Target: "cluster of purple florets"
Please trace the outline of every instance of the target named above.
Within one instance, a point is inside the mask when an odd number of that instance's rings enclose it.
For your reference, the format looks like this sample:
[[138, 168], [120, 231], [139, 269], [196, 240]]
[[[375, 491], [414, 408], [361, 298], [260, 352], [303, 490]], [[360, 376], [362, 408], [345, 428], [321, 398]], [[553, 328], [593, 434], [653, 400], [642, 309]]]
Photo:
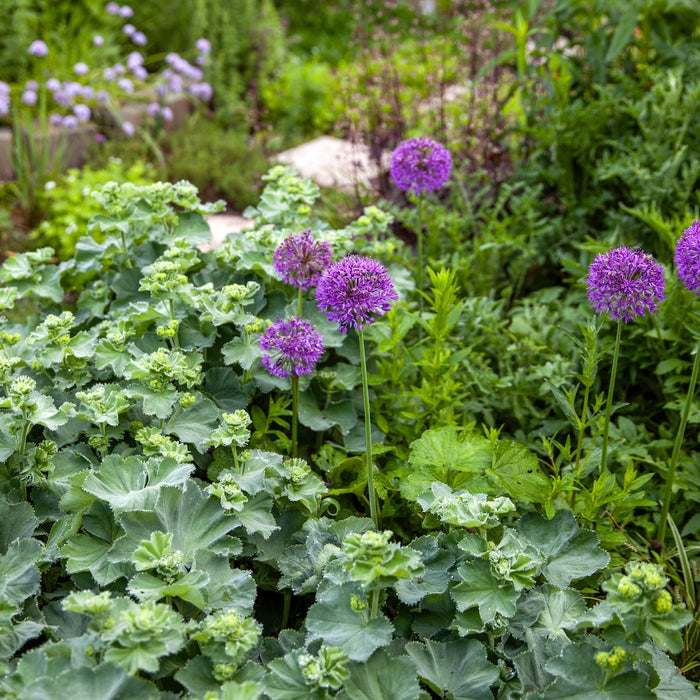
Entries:
[[389, 311], [394, 301], [398, 299], [393, 283], [385, 267], [376, 259], [352, 255], [346, 257], [331, 265], [319, 281], [316, 291], [316, 298], [319, 308], [326, 313], [329, 320], [338, 323], [342, 332], [346, 332], [351, 327], [361, 330], [375, 321], [380, 316]]
[[[197, 52], [196, 65], [191, 64], [179, 55], [172, 53], [167, 56], [168, 67], [158, 76], [151, 75], [146, 68], [144, 56], [137, 50], [131, 51], [124, 63], [117, 62], [100, 71], [94, 70], [84, 61], [77, 62], [73, 67], [74, 77], [63, 81], [49, 76], [44, 85], [49, 94], [49, 109], [53, 105], [54, 110], [48, 116], [49, 124], [72, 128], [90, 120], [96, 107], [108, 105], [115, 96], [133, 93], [140, 84], [151, 78], [158, 78], [156, 89], [157, 99], [148, 105], [146, 112], [149, 117], [160, 119], [165, 122], [173, 120], [173, 111], [166, 103], [167, 96], [187, 91], [194, 98], [208, 102], [212, 96], [212, 86], [203, 80], [204, 76], [202, 68], [206, 63], [211, 50], [210, 42], [202, 37], [195, 44]], [[38, 103], [41, 85], [35, 80], [28, 80], [21, 90], [19, 101], [26, 106], [32, 107]], [[135, 46], [141, 47], [147, 45], [147, 36], [130, 23], [125, 23], [120, 30]], [[109, 1], [105, 8], [107, 14], [123, 20], [129, 20], [135, 14], [130, 6]], [[11, 105], [10, 86], [0, 81], [0, 116], [9, 112]], [[49, 55], [49, 47], [43, 40], [37, 39], [30, 44], [28, 52], [39, 59]], [[91, 40], [99, 55], [106, 40], [97, 33]], [[123, 121], [120, 127], [127, 136], [135, 133], [134, 123]]]
[[690, 291], [697, 295], [700, 295], [700, 221], [694, 220], [689, 227], [683, 233], [677, 244], [675, 252], [674, 259], [678, 276], [684, 286]]
[[390, 173], [397, 187], [403, 191], [409, 191], [416, 195], [426, 192], [431, 193], [438, 191], [447, 183], [451, 173], [452, 161], [449, 150], [440, 144], [429, 138], [411, 138], [401, 143], [392, 154], [390, 166]]
[[285, 282], [304, 290], [316, 285], [324, 272], [332, 261], [332, 248], [328, 242], [315, 240], [310, 230], [305, 230], [299, 235], [287, 237], [273, 253], [273, 262], [275, 269]]
[[590, 267], [586, 282], [589, 299], [596, 313], [606, 313], [614, 320], [623, 320], [627, 322], [654, 312], [658, 309], [657, 303], [665, 298], [664, 288], [665, 284], [663, 268], [652, 256], [636, 248], [621, 247], [612, 249], [606, 253], [597, 255]]
[[310, 374], [325, 351], [322, 334], [312, 324], [300, 318], [295, 317], [285, 320], [278, 318], [262, 335], [259, 342], [260, 348], [268, 354], [264, 355], [261, 360], [263, 365], [271, 375], [284, 378], [293, 374], [297, 376]]

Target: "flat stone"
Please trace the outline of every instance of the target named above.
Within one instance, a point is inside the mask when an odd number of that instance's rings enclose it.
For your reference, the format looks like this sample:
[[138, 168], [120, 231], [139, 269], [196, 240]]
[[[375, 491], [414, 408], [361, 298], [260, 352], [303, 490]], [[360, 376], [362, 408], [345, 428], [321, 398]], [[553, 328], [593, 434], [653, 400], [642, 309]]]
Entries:
[[239, 232], [245, 228], [252, 225], [253, 221], [237, 214], [225, 213], [218, 213], [204, 216], [212, 231], [212, 238], [210, 243], [198, 246], [199, 250], [203, 252], [207, 252], [216, 248], [224, 243], [226, 239], [230, 234]]
[[[347, 191], [354, 191], [358, 186], [371, 191], [376, 189], [375, 185], [380, 175], [380, 171], [367, 146], [330, 136], [322, 136], [276, 155], [276, 161], [292, 166], [301, 176], [313, 181], [322, 187], [331, 188]], [[382, 155], [381, 169], [387, 169], [391, 154], [387, 152]]]

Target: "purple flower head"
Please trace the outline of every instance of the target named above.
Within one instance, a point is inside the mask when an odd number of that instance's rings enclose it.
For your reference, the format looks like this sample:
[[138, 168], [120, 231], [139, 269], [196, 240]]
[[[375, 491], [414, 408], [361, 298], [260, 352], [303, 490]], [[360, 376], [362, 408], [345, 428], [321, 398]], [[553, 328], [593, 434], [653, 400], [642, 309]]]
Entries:
[[113, 15], [118, 15], [119, 13], [120, 7], [117, 3], [112, 1], [112, 2], [107, 3], [106, 8], [105, 8], [108, 14]]
[[161, 110], [161, 115], [164, 121], [168, 122], [172, 120], [174, 115], [172, 110], [169, 106], [164, 106]]
[[136, 66], [132, 71], [134, 78], [140, 81], [145, 81], [148, 76], [148, 71], [142, 66]]
[[49, 51], [48, 47], [44, 41], [40, 40], [34, 40], [30, 45], [28, 50], [31, 55], [38, 57], [44, 57], [48, 55]]
[[25, 90], [22, 95], [21, 98], [22, 103], [28, 106], [34, 106], [37, 101], [37, 93], [33, 91], [29, 90]]
[[174, 74], [169, 77], [169, 88], [171, 92], [177, 93], [181, 91], [183, 86], [182, 78], [178, 75]]
[[144, 59], [141, 53], [137, 51], [133, 51], [127, 56], [126, 65], [129, 70], [133, 70], [134, 68], [143, 64]]
[[684, 286], [690, 291], [700, 296], [700, 221], [694, 220], [689, 227], [684, 231], [677, 244], [674, 256], [675, 263], [678, 276]]
[[91, 110], [87, 105], [83, 104], [76, 104], [73, 108], [73, 112], [74, 114], [80, 122], [86, 122], [90, 120], [91, 114]]
[[392, 280], [384, 266], [374, 258], [354, 256], [347, 256], [329, 267], [318, 283], [316, 297], [319, 309], [325, 312], [329, 320], [339, 323], [341, 332], [346, 332], [349, 326], [361, 330], [372, 323], [380, 316], [390, 310], [392, 303], [398, 299]]
[[273, 253], [273, 263], [275, 269], [285, 282], [302, 289], [307, 289], [318, 284], [321, 277], [332, 261], [332, 249], [329, 243], [324, 241], [315, 241], [310, 230], [305, 230], [299, 235], [287, 237]]
[[46, 80], [46, 86], [49, 91], [54, 92], [61, 88], [61, 82], [57, 78], [53, 77]]
[[63, 107], [69, 107], [72, 103], [72, 99], [68, 93], [63, 89], [58, 89], [53, 94], [54, 101], [59, 105]]
[[10, 88], [8, 84], [0, 80], [0, 115], [4, 115], [8, 113], [10, 108]]
[[188, 91], [195, 97], [202, 100], [202, 101], [207, 102], [211, 99], [213, 92], [211, 85], [208, 83], [194, 83], [188, 87]]
[[131, 18], [133, 15], [133, 11], [131, 7], [127, 5], [125, 5], [120, 7], [118, 13], [120, 17], [125, 18]]
[[278, 318], [262, 335], [259, 342], [260, 348], [267, 353], [260, 359], [263, 365], [271, 375], [279, 377], [287, 377], [293, 373], [297, 376], [310, 374], [325, 351], [322, 335], [315, 326], [300, 318], [295, 317], [290, 319], [284, 320]]
[[606, 253], [596, 255], [590, 267], [586, 283], [590, 302], [597, 313], [608, 313], [612, 319], [618, 321], [622, 319], [626, 322], [656, 311], [658, 307], [656, 301], [661, 301], [665, 298], [664, 287], [664, 274], [662, 266], [650, 255], [637, 248], [620, 247], [612, 249]]
[[89, 85], [83, 86], [80, 95], [86, 100], [92, 100], [95, 96], [95, 91], [93, 87]]
[[73, 115], [68, 115], [62, 118], [62, 126], [66, 128], [73, 129], [77, 127], [79, 122], [77, 117]]
[[33, 80], [28, 80], [25, 84], [25, 90], [36, 92], [39, 90], [39, 85], [37, 81]]
[[63, 117], [59, 114], [55, 113], [51, 113], [48, 118], [49, 124], [56, 126], [62, 124]]
[[74, 65], [73, 69], [76, 74], [81, 76], [86, 75], [89, 71], [88, 65], [83, 62], [79, 62]]
[[452, 165], [452, 161], [450, 153], [445, 147], [429, 138], [413, 138], [404, 141], [396, 148], [392, 154], [390, 166], [390, 174], [398, 188], [403, 191], [410, 191], [414, 194], [418, 195], [424, 192], [432, 193], [442, 188], [449, 178]]
[[145, 34], [140, 31], [136, 31], [131, 37], [132, 42], [136, 45], [141, 46], [145, 46], [147, 43], [147, 38]]
[[116, 70], [112, 67], [104, 68], [103, 76], [106, 81], [111, 82], [115, 80], [117, 76]]
[[127, 78], [120, 78], [117, 83], [120, 89], [128, 93], [133, 93], [133, 84], [131, 80]]
[[126, 35], [130, 37], [131, 37], [135, 34], [136, 30], [136, 28], [131, 24], [125, 24], [122, 29], [122, 32]]
[[105, 90], [100, 90], [96, 93], [96, 97], [98, 104], [103, 105], [108, 104], [110, 100], [110, 93]]
[[104, 44], [104, 40], [102, 36], [100, 35], [95, 35], [93, 38], [92, 42], [94, 46], [99, 47], [103, 45]]
[[210, 41], [205, 38], [200, 38], [195, 42], [195, 46], [199, 53], [203, 55], [207, 55], [210, 53], [211, 47]]
[[133, 124], [132, 123], [128, 121], [124, 121], [121, 126], [123, 132], [128, 136], [133, 136], [135, 132], [135, 128]]
[[146, 109], [147, 113], [150, 117], [157, 117], [160, 113], [161, 109], [158, 102], [150, 102]]

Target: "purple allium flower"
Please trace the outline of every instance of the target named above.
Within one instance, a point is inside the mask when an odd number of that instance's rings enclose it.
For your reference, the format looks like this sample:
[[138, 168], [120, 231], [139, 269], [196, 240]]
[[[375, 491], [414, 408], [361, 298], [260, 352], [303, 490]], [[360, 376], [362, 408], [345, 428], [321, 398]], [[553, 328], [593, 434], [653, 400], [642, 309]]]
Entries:
[[49, 91], [54, 92], [61, 88], [61, 82], [57, 78], [53, 77], [46, 80], [46, 86]]
[[51, 113], [48, 118], [49, 124], [56, 126], [62, 124], [63, 117], [59, 114], [55, 113]]
[[136, 80], [143, 81], [148, 77], [148, 71], [142, 66], [136, 66], [132, 71], [133, 76]]
[[656, 301], [661, 301], [665, 298], [664, 287], [664, 274], [662, 266], [650, 255], [637, 248], [620, 247], [612, 249], [606, 253], [596, 255], [590, 267], [586, 283], [590, 302], [597, 313], [608, 313], [612, 319], [618, 321], [622, 319], [626, 322], [656, 311], [658, 307]]
[[73, 81], [67, 81], [63, 83], [63, 88], [68, 96], [71, 98], [79, 97], [82, 93], [83, 87], [79, 82]]
[[168, 84], [171, 92], [177, 93], [182, 90], [183, 84], [181, 77], [178, 75], [174, 74], [169, 78], [169, 82]]
[[10, 88], [8, 84], [0, 80], [0, 115], [4, 115], [8, 113], [10, 108]]
[[195, 42], [195, 46], [199, 53], [203, 55], [208, 55], [211, 49], [211, 45], [209, 40], [205, 38], [200, 38]]
[[53, 98], [55, 102], [59, 105], [63, 107], [69, 107], [72, 103], [72, 99], [68, 93], [63, 89], [58, 89], [53, 94]]
[[325, 312], [329, 320], [339, 323], [341, 332], [346, 332], [349, 326], [361, 330], [372, 323], [380, 316], [387, 312], [398, 298], [392, 280], [384, 266], [375, 259], [352, 255], [344, 258], [330, 266], [320, 279], [316, 291], [316, 299], [319, 309]]
[[132, 42], [136, 45], [141, 46], [145, 46], [147, 43], [147, 38], [145, 34], [140, 31], [136, 31], [131, 37]]
[[398, 188], [403, 191], [410, 191], [414, 194], [418, 195], [424, 192], [432, 193], [442, 188], [449, 178], [452, 165], [451, 153], [445, 147], [429, 138], [413, 138], [404, 141], [396, 148], [392, 154], [390, 166], [390, 174]]
[[88, 65], [83, 62], [79, 62], [74, 65], [73, 69], [76, 74], [81, 76], [86, 75], [89, 71]]
[[689, 227], [683, 233], [677, 243], [674, 256], [675, 263], [678, 276], [684, 286], [690, 291], [700, 296], [700, 221], [694, 220]]
[[310, 230], [305, 230], [299, 235], [287, 237], [273, 253], [273, 263], [275, 269], [285, 282], [302, 289], [307, 289], [318, 284], [321, 277], [332, 261], [332, 249], [329, 243], [324, 241], [315, 241]]
[[168, 85], [164, 83], [160, 83], [155, 88], [157, 96], [160, 98], [165, 98], [169, 92]]
[[111, 82], [115, 80], [117, 76], [116, 70], [112, 67], [104, 68], [103, 76], [106, 81]]
[[95, 35], [93, 38], [92, 42], [94, 46], [99, 47], [103, 45], [104, 44], [104, 40], [102, 36], [100, 35]]
[[107, 104], [110, 100], [110, 95], [108, 91], [104, 90], [99, 90], [96, 94], [96, 99], [98, 103], [102, 105]]
[[95, 91], [93, 87], [89, 85], [83, 86], [80, 94], [84, 99], [89, 100], [93, 99], [95, 96]]
[[284, 320], [278, 318], [262, 335], [259, 342], [260, 348], [269, 354], [262, 357], [261, 362], [271, 375], [279, 377], [288, 377], [292, 372], [297, 376], [310, 374], [325, 351], [322, 335], [315, 326], [300, 318], [295, 317], [290, 319]]
[[117, 83], [120, 89], [121, 89], [128, 93], [133, 93], [133, 84], [131, 80], [127, 78], [120, 78]]
[[153, 118], [159, 115], [161, 110], [160, 106], [158, 102], [150, 102], [146, 109], [148, 115]]
[[81, 122], [86, 122], [90, 120], [91, 114], [91, 110], [87, 105], [83, 104], [76, 104], [73, 108], [73, 112], [77, 118]]
[[25, 90], [28, 90], [33, 92], [37, 92], [39, 89], [39, 85], [37, 81], [33, 80], [28, 80], [25, 84]]
[[62, 124], [63, 127], [72, 129], [77, 127], [79, 122], [76, 116], [72, 115], [68, 115], [62, 118]]
[[136, 28], [131, 24], [127, 24], [122, 27], [122, 32], [128, 36], [131, 37], [135, 34], [136, 30]]
[[30, 45], [28, 50], [31, 55], [38, 57], [44, 57], [48, 55], [49, 51], [48, 47], [44, 41], [40, 40], [34, 40]]
[[28, 106], [34, 106], [37, 101], [37, 93], [33, 91], [29, 90], [25, 90], [22, 95], [21, 98], [22, 103]]
[[120, 6], [115, 2], [109, 2], [106, 6], [106, 12], [111, 15], [117, 15], [119, 14]]
[[208, 83], [194, 83], [188, 87], [188, 90], [193, 96], [206, 102], [210, 100], [213, 93], [212, 86]]
[[131, 18], [133, 15], [133, 11], [131, 7], [127, 5], [125, 5], [120, 7], [118, 13], [120, 17], [125, 18]]
[[135, 128], [133, 124], [132, 123], [128, 121], [124, 121], [121, 126], [123, 132], [128, 136], [133, 136], [135, 132]]
[[161, 115], [164, 121], [168, 122], [172, 120], [174, 115], [172, 110], [169, 106], [164, 106], [161, 110]]
[[133, 70], [134, 68], [143, 64], [144, 59], [141, 53], [137, 51], [133, 51], [127, 56], [126, 65], [129, 70]]

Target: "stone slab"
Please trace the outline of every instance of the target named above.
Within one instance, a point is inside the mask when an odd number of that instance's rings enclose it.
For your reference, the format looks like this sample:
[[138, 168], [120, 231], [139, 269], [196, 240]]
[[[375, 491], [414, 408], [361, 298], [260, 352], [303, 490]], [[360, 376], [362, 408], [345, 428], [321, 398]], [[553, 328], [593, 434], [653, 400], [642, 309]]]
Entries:
[[233, 233], [237, 233], [253, 224], [253, 221], [237, 214], [227, 213], [206, 215], [205, 217], [212, 231], [212, 238], [210, 244], [202, 244], [198, 247], [200, 251], [205, 252], [209, 251], [223, 244], [228, 236]]

